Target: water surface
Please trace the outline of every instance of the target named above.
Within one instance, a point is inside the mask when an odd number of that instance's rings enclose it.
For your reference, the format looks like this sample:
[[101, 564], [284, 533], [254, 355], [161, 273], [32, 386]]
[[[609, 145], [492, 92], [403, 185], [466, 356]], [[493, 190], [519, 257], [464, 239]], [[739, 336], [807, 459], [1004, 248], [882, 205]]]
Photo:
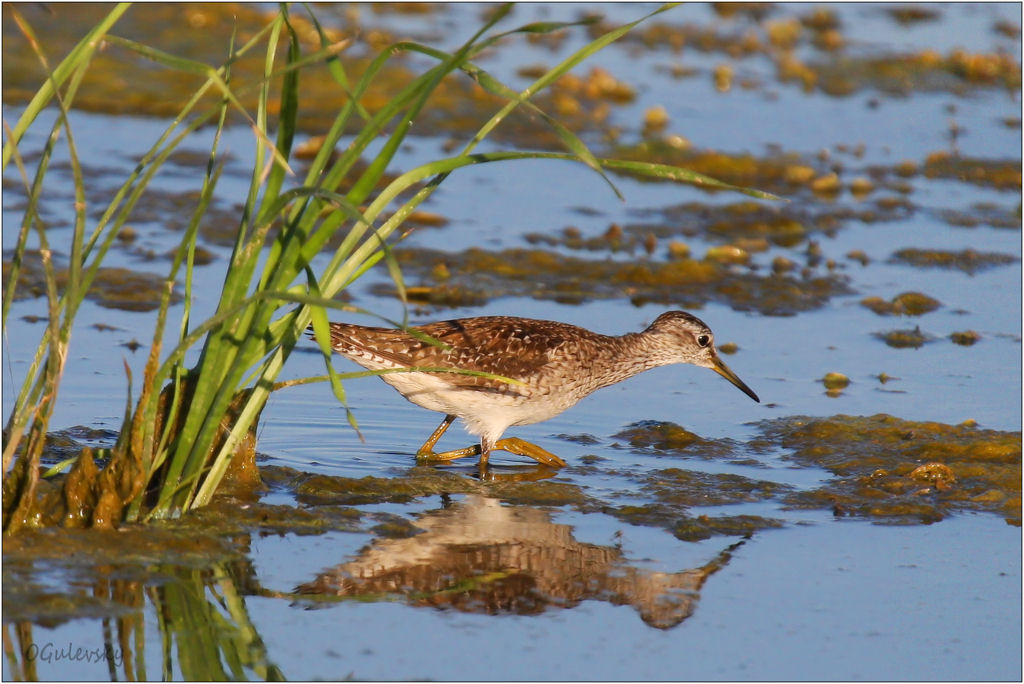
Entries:
[[[1018, 444], [1016, 507], [994, 508], [981, 501], [954, 506], [938, 521], [795, 506], [789, 496], [836, 486], [828, 469], [793, 460], [793, 446], [759, 443], [765, 419], [877, 415], [1002, 431], [1021, 430], [1020, 87], [931, 76], [896, 89], [869, 77], [842, 95], [780, 79], [772, 50], [739, 58], [722, 49], [651, 47], [623, 40], [592, 61], [635, 89], [633, 101], [610, 108], [622, 150], [641, 142], [644, 111], [662, 104], [671, 118], [661, 137], [683, 136], [697, 148], [771, 161], [782, 154], [822, 175], [835, 169], [843, 188], [834, 195], [795, 185], [771, 211], [805, 212], [806, 233], [791, 242], [773, 239], [733, 273], [766, 287], [775, 257], [786, 257], [812, 277], [831, 278], [846, 288], [815, 306], [783, 315], [712, 292], [690, 309], [739, 350], [726, 361], [763, 399], [757, 405], [713, 374], [689, 366], [658, 369], [599, 392], [558, 418], [510, 432], [557, 453], [571, 465], [516, 499], [499, 483], [480, 483], [473, 463], [444, 467], [452, 491], [400, 497], [384, 486], [362, 503], [343, 490], [311, 485], [313, 475], [429, 483], [411, 457], [439, 420], [371, 377], [345, 386], [365, 442], [348, 427], [344, 411], [323, 384], [289, 389], [272, 396], [262, 420], [259, 447], [273, 485], [260, 504], [301, 510], [324, 528], [248, 518], [219, 546], [174, 558], [134, 557], [127, 551], [23, 554], [5, 542], [4, 634], [21, 654], [4, 660], [4, 678], [76, 679], [139, 678], [216, 676], [193, 666], [205, 628], [230, 637], [206, 642], [227, 673], [248, 677], [399, 679], [1021, 679], [1021, 553]], [[629, 263], [667, 263], [669, 242], [685, 242], [698, 259], [714, 246], [736, 242], [726, 208], [744, 199], [682, 186], [615, 178], [627, 201], [620, 203], [594, 173], [563, 163], [531, 162], [464, 170], [449, 178], [427, 207], [448, 223], [419, 229], [399, 246], [410, 256], [533, 248], [569, 257]], [[764, 22], [805, 21], [795, 54], [808, 64], [891, 58], [928, 51], [1021, 55], [1017, 5], [924, 5], [935, 17], [901, 25], [884, 5], [826, 5], [845, 44], [839, 53], [816, 48], [808, 37], [815, 6], [777, 5]], [[154, 316], [84, 302], [52, 426], [116, 430], [124, 409], [125, 360], [139, 376]], [[500, 313], [561, 320], [611, 335], [641, 329], [676, 301], [638, 301], [628, 290], [563, 304], [539, 274], [532, 294], [494, 294], [471, 306], [417, 305], [413, 321]], [[151, 117], [74, 111], [72, 122], [98, 207], [167, 123]], [[163, 274], [199, 176], [195, 162], [185, 158], [157, 180], [160, 193], [132, 225], [140, 237], [111, 253], [110, 265]], [[230, 221], [247, 189], [251, 134], [234, 126], [222, 142], [230, 155], [215, 205], [226, 221], [202, 240], [216, 259], [196, 271], [195, 321], [211, 313], [229, 250]], [[450, 47], [472, 31], [484, 7], [460, 4], [417, 16], [360, 9], [363, 22]], [[18, 301], [5, 331], [3, 410], [38, 344], [44, 300]], [[514, 43], [480, 64], [518, 88], [529, 83], [516, 69], [559, 60], [584, 39], [573, 34], [557, 45]], [[748, 16], [722, 17], [704, 4], [662, 14], [658, 21], [727, 36], [767, 35], [768, 25]], [[659, 234], [655, 250], [582, 250], [528, 241], [527, 235], [601, 237], [613, 223], [630, 235]], [[681, 473], [751, 482], [749, 496], [718, 500], [724, 485], [708, 487], [708, 502], [674, 502], [656, 483]], [[1009, 263], [974, 269], [914, 266], [893, 257], [904, 248], [1009, 255]], [[676, 449], [638, 446], [622, 435], [644, 421], [680, 425], [711, 445]], [[1018, 168], [1015, 182], [1007, 186], [940, 170], [941, 155]], [[403, 314], [381, 271], [354, 286], [355, 303], [394, 319]], [[879, 315], [860, 302], [921, 291], [942, 305], [921, 316]], [[403, 170], [440, 155], [450, 132], [414, 136], [397, 162]], [[11, 170], [5, 176], [3, 249], [12, 248], [23, 199]], [[572, 5], [518, 6], [512, 21], [575, 19], [582, 10]], [[56, 236], [71, 216], [72, 187], [69, 183], [44, 205]], [[313, 345], [289, 359], [288, 377], [319, 374], [323, 363]], [[896, 348], [878, 336], [916, 327], [931, 340], [917, 348]], [[497, 475], [536, 475], [534, 465], [496, 453]], [[841, 372], [852, 381], [838, 396], [827, 396], [821, 377]], [[78, 655], [107, 646], [123, 656], [114, 667]], [[595, 7], [617, 21], [641, 15], [640, 5]], [[441, 446], [463, 447], [472, 439], [454, 427]], [[731, 88], [716, 89], [715, 69], [731, 67]], [[603, 150], [607, 131], [596, 125], [584, 139]], [[872, 179], [873, 190], [858, 195], [849, 188], [855, 178]], [[26, 136], [25, 150], [43, 145], [43, 126]], [[410, 284], [439, 285], [410, 265]], [[950, 335], [977, 331], [975, 345], [955, 344]], [[689, 524], [713, 531], [697, 541], [680, 527]], [[723, 219], [726, 232], [712, 230], [700, 212]], [[20, 104], [4, 101], [4, 120], [15, 120]], [[492, 145], [531, 147], [531, 141], [510, 137]], [[210, 138], [202, 132], [188, 146], [201, 153]], [[903, 160], [915, 166], [906, 177], [894, 171]], [[739, 532], [736, 519], [765, 521]], [[247, 653], [235, 671], [228, 653]]]

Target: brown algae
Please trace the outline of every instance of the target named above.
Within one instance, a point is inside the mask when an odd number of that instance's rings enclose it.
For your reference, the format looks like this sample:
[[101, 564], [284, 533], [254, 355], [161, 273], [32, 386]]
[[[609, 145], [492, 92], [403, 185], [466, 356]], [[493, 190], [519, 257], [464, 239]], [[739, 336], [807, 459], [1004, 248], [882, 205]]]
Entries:
[[869, 297], [861, 300], [861, 305], [871, 310], [878, 315], [891, 315], [920, 316], [935, 310], [942, 306], [939, 301], [922, 293], [914, 292], [906, 292], [895, 296], [891, 301], [886, 301], [878, 297]]
[[840, 391], [850, 384], [849, 378], [844, 374], [836, 372], [829, 372], [822, 378], [822, 382], [827, 390], [834, 391]]
[[[96, 276], [86, 296], [101, 306], [108, 308], [142, 312], [151, 311], [159, 307], [162, 296], [170, 287], [172, 304], [181, 302], [181, 294], [163, 277], [156, 274], [117, 267], [103, 267], [98, 269]], [[20, 265], [15, 293], [16, 300], [45, 296], [46, 290], [45, 272], [42, 259], [38, 251], [28, 251]], [[55, 277], [58, 293], [62, 293], [68, 282], [69, 272], [67, 268], [54, 263]], [[3, 263], [3, 274], [6, 281], [12, 262], [6, 257]]]
[[931, 153], [926, 159], [922, 171], [927, 178], [953, 179], [999, 190], [1020, 190], [1022, 185], [1022, 174], [1020, 162], [963, 157], [946, 151]]
[[782, 447], [782, 458], [804, 466], [820, 467], [835, 476], [818, 489], [789, 493], [782, 498], [785, 504], [796, 508], [832, 508], [839, 514], [899, 523], [934, 522], [958, 511], [973, 510], [995, 512], [1014, 525], [1021, 525], [1021, 433], [979, 429], [974, 426], [908, 421], [881, 414], [869, 417], [836, 415], [830, 418], [795, 417], [760, 423], [764, 440]]
[[950, 339], [956, 344], [963, 346], [972, 346], [981, 339], [981, 335], [978, 332], [971, 330], [955, 332], [950, 334]]
[[[619, 261], [583, 259], [545, 250], [507, 249], [495, 252], [473, 247], [458, 253], [416, 248], [401, 248], [392, 251], [411, 283], [413, 275], [421, 280], [410, 287], [414, 299], [438, 306], [459, 306], [466, 302], [482, 303], [496, 297], [523, 296], [574, 304], [595, 299], [626, 298], [636, 302], [650, 302], [697, 307], [711, 301], [723, 302], [739, 310], [754, 310], [775, 315], [784, 315], [818, 308], [834, 296], [850, 292], [843, 278], [837, 275], [800, 278], [785, 274], [760, 275], [752, 272], [734, 271], [735, 265], [707, 259], [680, 258], [669, 261]], [[377, 284], [370, 289], [374, 294], [394, 296], [396, 292], [392, 284]], [[444, 264], [444, 283], [431, 283], [439, 264]]]
[[901, 329], [875, 333], [874, 336], [881, 340], [890, 347], [899, 349], [904, 348], [919, 348], [925, 344], [934, 340], [933, 337], [924, 333], [918, 327], [913, 329]]
[[890, 261], [924, 268], [936, 268], [955, 269], [971, 274], [994, 267], [1019, 262], [1018, 258], [1008, 254], [984, 252], [978, 252], [972, 249], [955, 251], [932, 249], [906, 248], [894, 253]]

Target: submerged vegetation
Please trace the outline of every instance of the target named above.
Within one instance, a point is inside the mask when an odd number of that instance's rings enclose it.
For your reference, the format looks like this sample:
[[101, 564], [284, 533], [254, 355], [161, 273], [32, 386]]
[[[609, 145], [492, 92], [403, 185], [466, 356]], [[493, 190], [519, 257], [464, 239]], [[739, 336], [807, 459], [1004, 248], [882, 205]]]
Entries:
[[[19, 7], [4, 7], [46, 74], [4, 142], [3, 165], [16, 164], [28, 198], [15, 251], [6, 266], [3, 316], [5, 323], [13, 300], [28, 288], [45, 292], [49, 317], [35, 358], [25, 377], [4, 432], [4, 532], [41, 525], [112, 527], [122, 522], [172, 517], [208, 503], [224, 479], [258, 484], [254, 461], [255, 426], [289, 354], [310, 325], [326, 341], [327, 309], [344, 307], [337, 297], [365, 272], [383, 261], [403, 302], [409, 297], [392, 246], [401, 226], [450, 174], [466, 166], [519, 159], [575, 160], [597, 172], [617, 194], [606, 169], [723, 189], [741, 190], [693, 171], [647, 161], [598, 160], [575, 134], [532, 103], [535, 97], [588, 57], [630, 31], [641, 20], [603, 31], [555, 67], [540, 71], [528, 89], [514, 91], [475, 64], [474, 57], [506, 40], [572, 28], [573, 24], [543, 23], [497, 31], [511, 6], [495, 7], [477, 33], [452, 53], [405, 40], [384, 45], [354, 73], [340, 57], [350, 40], [324, 28], [312, 11], [300, 18], [284, 6], [254, 29], [231, 33], [218, 66], [188, 58], [117, 35], [116, 28], [132, 12], [122, 3], [112, 8], [56, 67]], [[131, 241], [127, 221], [155, 176], [200, 127], [215, 131], [183, 238], [157, 288], [119, 279], [130, 294], [151, 293], [136, 307], [156, 309], [157, 317], [142, 378], [129, 377], [123, 424], [111, 447], [84, 449], [58, 487], [39, 490], [40, 461], [81, 301], [110, 290], [98, 287], [111, 274], [102, 261], [116, 241]], [[144, 58], [191, 85], [172, 121], [98, 215], [87, 210], [88, 160], [79, 159], [70, 110], [87, 104], [96, 60]], [[231, 238], [232, 250], [215, 314], [202, 322], [192, 317], [192, 268], [205, 260], [197, 241], [224, 167], [220, 139], [227, 124], [243, 120], [253, 131], [254, 158], [248, 192]], [[414, 124], [418, 125], [439, 95], [466, 97], [479, 90], [491, 109], [457, 153], [398, 174], [391, 171], [393, 158]], [[48, 168], [58, 145], [66, 145], [75, 182], [74, 222], [67, 265], [56, 264], [43, 211]], [[293, 143], [304, 112], [300, 84], [311, 71], [337, 94], [336, 116], [321, 130], [315, 147], [303, 150], [305, 175], [295, 176]], [[517, 109], [545, 122], [564, 152], [477, 151], [478, 146]], [[379, 81], [397, 55], [411, 52], [433, 60], [434, 66], [408, 78], [381, 97]], [[56, 112], [43, 153], [29, 158], [18, 148], [24, 134]], [[328, 375], [288, 383], [329, 380], [338, 401], [347, 402], [341, 376], [332, 369], [328, 344], [320, 341]], [[314, 271], [313, 259], [326, 249], [331, 258]], [[181, 320], [171, 320], [171, 305], [182, 302]], [[185, 359], [192, 349], [200, 350], [194, 366]], [[345, 134], [355, 135], [343, 149], [338, 145]], [[105, 68], [116, 74], [118, 62]]]

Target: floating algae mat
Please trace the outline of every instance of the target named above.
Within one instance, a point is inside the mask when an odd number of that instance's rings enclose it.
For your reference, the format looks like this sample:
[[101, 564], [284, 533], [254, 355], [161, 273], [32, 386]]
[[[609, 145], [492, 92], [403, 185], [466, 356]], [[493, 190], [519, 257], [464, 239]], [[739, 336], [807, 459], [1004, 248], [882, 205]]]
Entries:
[[[103, 307], [131, 311], [151, 311], [157, 308], [166, 286], [166, 279], [156, 274], [119, 267], [104, 267], [98, 269], [94, 283], [87, 296]], [[16, 296], [21, 298], [42, 296], [45, 292], [45, 280], [43, 263], [38, 252], [30, 252], [20, 266]], [[57, 264], [56, 275], [58, 292], [62, 292], [68, 280], [68, 270]], [[5, 279], [12, 265], [9, 256], [5, 253], [3, 269]], [[175, 290], [171, 295], [172, 303], [181, 301], [181, 294]]]
[[823, 468], [835, 476], [818, 489], [787, 494], [782, 500], [786, 505], [801, 508], [833, 507], [837, 516], [854, 516], [889, 522], [912, 523], [938, 521], [953, 513], [976, 510], [996, 513], [1016, 525], [1021, 525], [1021, 433], [980, 429], [970, 424], [959, 425], [906, 421], [885, 414], [867, 417], [835, 416], [828, 418], [787, 418], [760, 424], [764, 443], [783, 448], [782, 457], [800, 465]]
[[[999, 514], [1012, 524], [1021, 525], [1021, 433], [980, 429], [970, 424], [954, 425], [908, 421], [885, 415], [862, 417], [840, 415], [829, 418], [790, 417], [757, 423], [760, 435], [744, 445], [730, 440], [705, 440], [673, 423], [646, 420], [615, 436], [626, 440], [631, 450], [701, 459], [722, 459], [742, 463], [768, 451], [803, 468], [820, 469], [834, 476], [816, 487], [801, 489], [782, 483], [729, 474], [708, 474], [672, 467], [634, 476], [651, 504], [603, 508], [636, 524], [653, 524], [675, 529], [694, 507], [758, 501], [775, 501], [784, 509], [831, 508], [836, 516], [852, 516], [881, 522], [906, 524], [935, 522], [958, 512], [983, 511]], [[740, 533], [734, 528], [705, 521], [704, 537], [713, 530], [721, 534]], [[774, 527], [783, 524], [782, 520], [747, 520], [752, 531], [760, 526]], [[687, 528], [680, 539], [693, 532]], [[736, 516], [738, 522], [749, 516]]]
[[[635, 303], [656, 302], [698, 308], [709, 302], [722, 302], [739, 309], [781, 315], [820, 308], [833, 297], [850, 292], [842, 277], [829, 275], [801, 278], [778, 274], [736, 273], [726, 264], [713, 258], [641, 262], [618, 262], [609, 260], [585, 259], [537, 249], [508, 249], [496, 252], [474, 248], [456, 253], [425, 249], [398, 248], [393, 253], [407, 276], [419, 276], [421, 283], [407, 288], [410, 300], [440, 308], [478, 305], [496, 297], [523, 296], [574, 304], [596, 299], [628, 298]], [[381, 284], [372, 288], [375, 293], [385, 295], [395, 293], [393, 285]]]
[[[186, 527], [197, 532], [207, 526], [215, 533], [257, 529], [304, 533], [365, 529], [365, 519], [357, 507], [409, 503], [437, 496], [474, 495], [518, 505], [564, 507], [608, 513], [636, 522], [672, 528], [695, 508], [757, 502], [777, 502], [780, 513], [791, 508], [832, 508], [836, 514], [894, 522], [932, 522], [961, 511], [993, 512], [1018, 525], [1021, 517], [1021, 433], [982, 429], [969, 422], [958, 425], [909, 421], [881, 414], [867, 417], [838, 415], [826, 418], [798, 416], [757, 422], [757, 435], [749, 441], [706, 438], [667, 421], [642, 421], [610, 436], [610, 441], [562, 435], [561, 439], [595, 449], [626, 450], [665, 459], [765, 468], [767, 457], [831, 475], [815, 487], [801, 488], [784, 482], [785, 478], [759, 479], [728, 473], [710, 473], [676, 464], [638, 471], [623, 468], [616, 460], [595, 454], [583, 456], [568, 468], [592, 476], [609, 475], [627, 479], [637, 486], [604, 494], [564, 477], [563, 472], [540, 465], [499, 467], [477, 477], [453, 468], [416, 466], [385, 476], [349, 477], [306, 472], [285, 466], [265, 465], [260, 468], [263, 490], [238, 493], [240, 507], [231, 506], [232, 496], [168, 524], [169, 531]], [[51, 441], [52, 461], [67, 457], [74, 447], [80, 448], [97, 433], [84, 428], [62, 432]], [[266, 490], [294, 502], [288, 505], [259, 502]], [[652, 504], [639, 510], [630, 500], [639, 495]], [[784, 516], [769, 526], [783, 525]]]

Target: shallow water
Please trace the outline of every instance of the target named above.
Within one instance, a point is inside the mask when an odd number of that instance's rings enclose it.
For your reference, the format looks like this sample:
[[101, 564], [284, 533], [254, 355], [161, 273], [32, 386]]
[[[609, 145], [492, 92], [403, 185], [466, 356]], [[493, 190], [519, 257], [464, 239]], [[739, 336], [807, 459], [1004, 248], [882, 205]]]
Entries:
[[[758, 449], [759, 421], [797, 416], [877, 415], [1009, 431], [1021, 430], [1021, 285], [1020, 180], [1007, 189], [916, 172], [901, 191], [880, 184], [863, 198], [845, 189], [835, 198], [794, 189], [787, 208], [820, 216], [843, 209], [876, 211], [878, 221], [839, 217], [833, 226], [751, 255], [755, 275], [765, 278], [776, 255], [843, 280], [852, 293], [828, 298], [818, 307], [781, 317], [713, 298], [694, 311], [739, 351], [725, 360], [763, 399], [757, 405], [712, 374], [689, 366], [658, 369], [599, 392], [557, 418], [511, 432], [557, 453], [571, 464], [536, 492], [582, 497], [583, 503], [499, 503], [496, 489], [349, 504], [359, 521], [300, 533], [249, 521], [220, 556], [156, 560], [20, 555], [5, 542], [4, 633], [23, 655], [4, 660], [4, 678], [99, 679], [127, 677], [124, 662], [150, 678], [215, 675], [188, 669], [197, 627], [181, 627], [164, 654], [160, 619], [209, 607], [247, 649], [241, 676], [263, 678], [272, 664], [287, 678], [434, 679], [1020, 679], [1021, 544], [1018, 476], [1016, 517], [961, 508], [931, 525], [790, 507], [780, 495], [686, 506], [684, 518], [759, 516], [782, 526], [685, 542], [665, 521], [644, 524], [621, 509], [657, 502], [647, 485], [667, 469], [740, 476], [806, 492], [829, 484], [834, 473], [791, 460], [786, 446]], [[812, 165], [823, 148], [845, 184], [880, 168], [954, 149], [963, 157], [1020, 165], [1020, 90], [988, 85], [891, 93], [870, 85], [840, 98], [781, 81], [767, 56], [734, 59], [721, 52], [648, 50], [623, 42], [593, 60], [635, 88], [636, 99], [611, 111], [626, 144], [638, 140], [644, 109], [662, 103], [672, 117], [665, 133], [686, 136], [696, 147], [769, 158], [776, 147]], [[401, 245], [410, 250], [527, 249], [529, 232], [557, 236], [569, 225], [594, 238], [610, 226], [657, 225], [698, 257], [731, 238], [707, 230], [695, 214], [670, 210], [691, 202], [725, 207], [741, 197], [615, 177], [627, 201], [620, 203], [597, 176], [567, 164], [529, 162], [469, 169], [451, 176], [426, 208], [449, 219], [445, 227], [419, 229]], [[259, 446], [262, 465], [342, 477], [414, 478], [412, 455], [441, 418], [407, 403], [382, 382], [368, 377], [345, 385], [365, 442], [356, 437], [327, 386], [298, 386], [273, 395], [262, 418]], [[154, 317], [86, 301], [51, 428], [116, 429], [124, 409], [125, 359], [139, 376]], [[930, 48], [945, 54], [957, 46], [981, 54], [1005, 49], [1020, 64], [1019, 5], [928, 5], [938, 18], [901, 26], [878, 5], [831, 5], [850, 56], [880, 57]], [[629, 293], [564, 305], [539, 292], [532, 296], [495, 296], [479, 306], [416, 309], [414, 321], [498, 313], [566, 321], [608, 334], [640, 329], [672, 304], [631, 302]], [[98, 203], [166, 124], [151, 118], [74, 112], [80, 157], [105, 162], [90, 174]], [[168, 195], [132, 224], [139, 239], [111, 254], [109, 264], [160, 274], [168, 262], [141, 257], [140, 248], [161, 255], [176, 243], [169, 219], [186, 216], [198, 173], [185, 159], [157, 185]], [[340, 567], [386, 556], [406, 573], [394, 590], [358, 585], [350, 600], [295, 595], [295, 590]], [[483, 8], [467, 5], [414, 16], [362, 13], [365, 21], [450, 44], [474, 26]], [[645, 419], [675, 423], [707, 440], [733, 440], [730, 458], [710, 458], [698, 449], [662, 451], [632, 447], [619, 433]], [[3, 411], [38, 341], [41, 325], [21, 318], [44, 313], [42, 298], [17, 302], [5, 332]], [[890, 257], [907, 247], [1010, 255], [1014, 262], [976, 271], [909, 266]], [[224, 144], [232, 155], [218, 191], [219, 207], [229, 217], [246, 189], [251, 134], [242, 127], [229, 130]], [[518, 66], [557, 60], [580, 42], [575, 36], [553, 48], [526, 45], [499, 51], [481, 65], [522, 88]], [[195, 321], [211, 312], [229, 249], [211, 232], [203, 243], [218, 259], [196, 271]], [[906, 291], [923, 292], [943, 305], [924, 316], [881, 316], [859, 303], [868, 296], [889, 300]], [[660, 15], [659, 20], [741, 34], [757, 27], [694, 4]], [[397, 300], [375, 294], [389, 282], [383, 272], [355, 285], [356, 303], [391, 318], [402, 318]], [[262, 503], [300, 508], [316, 516], [348, 515], [302, 498], [282, 475]], [[670, 583], [652, 595], [677, 605], [671, 625], [646, 622], [639, 587], [655, 578]], [[447, 135], [414, 137], [398, 162], [404, 170], [439, 155]], [[5, 179], [3, 249], [11, 249], [22, 199], [8, 170]], [[875, 334], [918, 327], [934, 340], [914, 350], [889, 347]], [[518, 7], [513, 21], [576, 18], [575, 5]], [[288, 378], [319, 374], [323, 363], [313, 346], [289, 359]], [[115, 668], [74, 654], [103, 648], [107, 639], [124, 658]], [[71, 185], [45, 205], [53, 224], [68, 220]], [[594, 260], [643, 261], [644, 255], [542, 248]], [[495, 454], [499, 476], [533, 471], [513, 456]], [[734, 64], [734, 86], [717, 91], [711, 71], [720, 64]], [[833, 371], [852, 381], [837, 397], [827, 396], [821, 378]], [[59, 596], [105, 596], [111, 586], [123, 593], [85, 607], [79, 599], [60, 610]], [[522, 556], [495, 549], [496, 515]], [[780, 5], [768, 19], [781, 21], [812, 12], [813, 7]], [[641, 15], [640, 6], [601, 6], [618, 21]], [[472, 463], [441, 469], [480, 487]], [[981, 335], [972, 347], [952, 343], [949, 334], [970, 329]], [[887, 214], [878, 205], [882, 198], [905, 199], [912, 208]], [[455, 426], [441, 446], [462, 447], [471, 439]], [[806, 255], [810, 240], [819, 244], [823, 263], [811, 267]], [[809, 62], [829, 56], [802, 43], [798, 52]], [[993, 30], [1000, 19], [1018, 27], [1015, 38]], [[706, 568], [700, 587], [681, 583], [697, 568]], [[55, 616], [27, 610], [46, 596]], [[23, 149], [39, 149], [42, 133], [29, 134]], [[979, 223], [970, 228], [950, 219], [950, 210]], [[692, 77], [672, 77], [674, 64], [696, 70]], [[4, 119], [14, 120], [21, 109], [5, 101]], [[649, 259], [665, 262], [666, 238]], [[176, 587], [193, 598], [176, 603], [170, 597]], [[484, 560], [461, 566], [467, 549]], [[28, 601], [11, 587], [41, 591]], [[1010, 219], [1009, 228], [990, 224], [992, 215]], [[855, 249], [867, 254], [867, 264], [846, 256]], [[189, 147], [203, 151], [202, 133]]]

